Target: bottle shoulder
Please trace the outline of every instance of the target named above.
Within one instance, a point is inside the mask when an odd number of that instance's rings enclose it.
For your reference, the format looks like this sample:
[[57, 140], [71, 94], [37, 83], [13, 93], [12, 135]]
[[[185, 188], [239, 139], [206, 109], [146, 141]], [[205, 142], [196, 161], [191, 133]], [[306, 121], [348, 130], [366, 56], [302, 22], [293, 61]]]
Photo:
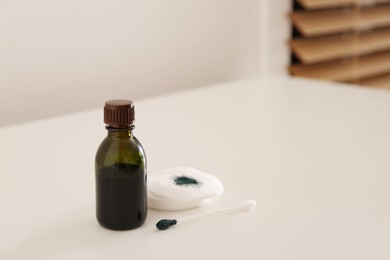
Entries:
[[110, 136], [106, 136], [102, 141], [99, 146], [99, 148], [108, 147], [122, 146], [127, 147], [133, 149], [142, 149], [143, 151], [143, 148], [139, 140], [134, 136], [130, 136], [127, 138], [114, 138]]
[[127, 138], [112, 138], [111, 136], [107, 136], [100, 144], [96, 153], [95, 162], [100, 165], [108, 165], [118, 163], [133, 164], [146, 166], [146, 158], [144, 149], [138, 139], [134, 136], [130, 136]]

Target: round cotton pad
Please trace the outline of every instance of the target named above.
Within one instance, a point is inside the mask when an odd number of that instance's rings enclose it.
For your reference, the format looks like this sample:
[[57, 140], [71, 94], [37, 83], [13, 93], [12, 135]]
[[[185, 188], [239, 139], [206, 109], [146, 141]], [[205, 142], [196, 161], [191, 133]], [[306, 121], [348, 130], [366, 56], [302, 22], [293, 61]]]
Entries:
[[212, 198], [221, 195], [223, 192], [223, 186], [220, 180], [212, 174], [202, 172], [193, 168], [185, 167], [178, 167], [164, 170], [160, 172], [149, 174], [148, 179], [148, 204], [150, 208], [161, 210], [180, 210], [197, 207], [207, 202]]

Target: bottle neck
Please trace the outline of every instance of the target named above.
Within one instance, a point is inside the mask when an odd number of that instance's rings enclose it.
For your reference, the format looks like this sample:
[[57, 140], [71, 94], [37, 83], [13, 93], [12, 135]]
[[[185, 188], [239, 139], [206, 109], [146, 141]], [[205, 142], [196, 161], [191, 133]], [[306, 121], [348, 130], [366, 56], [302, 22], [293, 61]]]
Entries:
[[133, 130], [135, 127], [134, 125], [122, 126], [120, 126], [106, 125], [105, 129], [106, 128], [108, 132], [108, 136], [110, 136], [114, 138], [128, 138], [133, 136]]

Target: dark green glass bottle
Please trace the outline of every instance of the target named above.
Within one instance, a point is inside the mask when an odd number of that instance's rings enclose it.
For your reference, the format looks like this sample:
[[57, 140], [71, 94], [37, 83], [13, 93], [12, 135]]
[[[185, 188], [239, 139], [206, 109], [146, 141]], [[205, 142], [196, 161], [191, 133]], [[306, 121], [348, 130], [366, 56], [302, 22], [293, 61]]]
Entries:
[[96, 216], [99, 223], [104, 227], [114, 230], [129, 230], [141, 226], [144, 222], [147, 216], [146, 163], [146, 157], [143, 147], [133, 134], [134, 124], [134, 107], [132, 102], [128, 100], [110, 100], [105, 103], [104, 112], [104, 120], [108, 134], [99, 147], [96, 154], [95, 163], [96, 197]]

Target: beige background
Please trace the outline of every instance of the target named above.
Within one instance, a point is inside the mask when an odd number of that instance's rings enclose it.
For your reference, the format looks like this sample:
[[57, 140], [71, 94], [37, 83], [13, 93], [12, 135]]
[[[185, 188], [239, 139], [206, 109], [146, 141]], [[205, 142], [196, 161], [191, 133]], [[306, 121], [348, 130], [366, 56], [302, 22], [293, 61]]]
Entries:
[[[235, 0], [180, 0], [150, 1], [56, 0], [9, 0], [0, 2], [0, 125], [6, 125], [53, 115], [101, 106], [104, 100], [117, 97], [134, 99], [224, 81], [256, 76], [260, 74], [279, 73], [284, 71], [288, 55], [285, 41], [288, 36], [288, 27], [285, 19], [289, 1], [280, 0], [276, 1], [256, 0], [239, 1]], [[274, 54], [268, 52], [273, 49]]]

